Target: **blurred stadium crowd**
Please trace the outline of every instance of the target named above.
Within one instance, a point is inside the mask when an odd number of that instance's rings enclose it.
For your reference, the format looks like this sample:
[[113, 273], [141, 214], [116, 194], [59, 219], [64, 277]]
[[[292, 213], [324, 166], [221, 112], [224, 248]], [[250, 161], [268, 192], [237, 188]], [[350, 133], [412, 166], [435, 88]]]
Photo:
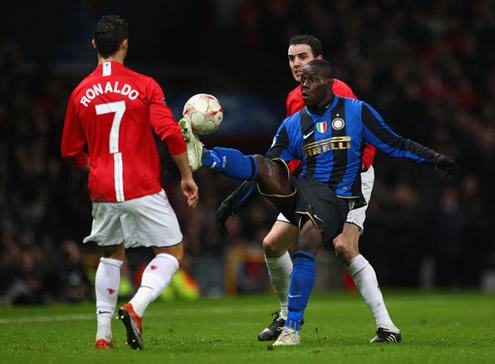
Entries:
[[[283, 107], [287, 93], [295, 86], [289, 74], [285, 55], [289, 38], [298, 33], [314, 33], [323, 43], [326, 57], [332, 62], [336, 77], [349, 84], [358, 98], [373, 105], [396, 132], [458, 159], [461, 174], [456, 181], [447, 181], [440, 172], [405, 161], [395, 160], [378, 151], [375, 163], [376, 180], [361, 241], [361, 251], [374, 266], [382, 286], [436, 288], [494, 288], [490, 280], [495, 271], [495, 237], [490, 231], [495, 222], [495, 127], [495, 3], [488, 0], [445, 1], [381, 0], [368, 1], [214, 0], [192, 2], [202, 8], [201, 22], [179, 17], [168, 27], [183, 26], [183, 41], [173, 38], [172, 47], [191, 42], [201, 32], [200, 55], [187, 53], [185, 46], [178, 48], [185, 65], [176, 56], [155, 60], [149, 69], [139, 65], [135, 70], [156, 78], [170, 97], [180, 93], [192, 95], [200, 90], [256, 95]], [[62, 72], [47, 57], [27, 57], [29, 45], [4, 28], [0, 40], [0, 304], [75, 302], [92, 297], [91, 271], [98, 259], [97, 247], [80, 244], [91, 228], [91, 204], [88, 197], [86, 174], [69, 168], [60, 157], [60, 142], [66, 104], [72, 89], [94, 65], [83, 72], [78, 68]], [[239, 183], [204, 169], [194, 174], [200, 189], [200, 206], [190, 210], [179, 192], [177, 174], [168, 161], [167, 152], [160, 145], [165, 167], [163, 184], [181, 222], [187, 255], [183, 266], [199, 283], [202, 294], [223, 294], [223, 265], [225, 253], [236, 246], [259, 254], [262, 240], [277, 213], [267, 202], [259, 198], [247, 209], [228, 221], [229, 235], [221, 238], [215, 230], [215, 212], [220, 203]], [[205, 145], [234, 146], [246, 152], [264, 153], [268, 145], [259, 142], [273, 137], [274, 129], [269, 135], [205, 137]], [[237, 282], [240, 292], [251, 292], [267, 285], [263, 264], [249, 262], [241, 269]], [[129, 277], [147, 258], [147, 251], [129, 251]], [[92, 1], [92, 21], [110, 12], [103, 1]], [[124, 8], [120, 14], [130, 20], [130, 30], [137, 27]], [[153, 31], [165, 39], [169, 36], [154, 25]], [[170, 67], [177, 71], [162, 74], [156, 69]], [[128, 65], [133, 68], [132, 42]], [[155, 50], [150, 46], [145, 52], [148, 57]], [[191, 1], [184, 1], [182, 7], [191, 5]]]

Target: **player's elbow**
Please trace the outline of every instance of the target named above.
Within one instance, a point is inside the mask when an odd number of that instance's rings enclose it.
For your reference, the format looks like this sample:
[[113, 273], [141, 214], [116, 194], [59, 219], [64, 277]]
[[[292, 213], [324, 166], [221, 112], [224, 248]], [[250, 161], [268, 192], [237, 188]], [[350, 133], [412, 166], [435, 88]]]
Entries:
[[88, 163], [88, 159], [86, 155], [84, 154], [80, 155], [82, 154], [66, 153], [62, 152], [62, 157], [67, 164], [76, 169], [82, 169], [86, 170], [87, 168]]
[[61, 155], [63, 160], [70, 165], [72, 165], [74, 161], [74, 159], [70, 154], [64, 153], [62, 150]]

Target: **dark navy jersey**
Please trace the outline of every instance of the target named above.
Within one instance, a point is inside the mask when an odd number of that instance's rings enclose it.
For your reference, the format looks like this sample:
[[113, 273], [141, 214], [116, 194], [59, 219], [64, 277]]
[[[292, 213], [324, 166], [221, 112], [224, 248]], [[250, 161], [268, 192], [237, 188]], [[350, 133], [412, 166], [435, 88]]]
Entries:
[[302, 170], [299, 176], [307, 176], [315, 178], [329, 185], [332, 190], [341, 198], [358, 199], [363, 201], [360, 175], [365, 141], [391, 156], [408, 158], [420, 163], [433, 165], [434, 151], [416, 142], [403, 138], [392, 131], [377, 112], [365, 102], [348, 98], [342, 98], [335, 95], [328, 108], [319, 114], [312, 114], [306, 107], [299, 112], [285, 119], [278, 130], [273, 143], [267, 154], [267, 159], [279, 158], [287, 162], [294, 159], [302, 159]]

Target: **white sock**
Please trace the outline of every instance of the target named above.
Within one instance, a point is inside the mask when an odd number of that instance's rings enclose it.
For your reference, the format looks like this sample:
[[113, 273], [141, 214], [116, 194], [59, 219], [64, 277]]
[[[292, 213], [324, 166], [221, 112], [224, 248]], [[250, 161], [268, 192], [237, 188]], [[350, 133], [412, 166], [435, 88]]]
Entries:
[[285, 254], [277, 258], [267, 258], [265, 255], [265, 260], [274, 290], [278, 297], [280, 302], [281, 311], [280, 315], [283, 319], [287, 319], [288, 311], [288, 296], [293, 264], [289, 253], [285, 251]]
[[98, 316], [97, 319], [97, 328], [96, 341], [100, 340], [98, 339], [103, 339], [107, 341], [107, 342], [111, 342], [112, 340], [111, 319], [111, 317], [102, 317]]
[[175, 257], [169, 254], [161, 253], [156, 256], [148, 265], [144, 271], [143, 274], [140, 287], [134, 296], [130, 301], [134, 310], [138, 316], [143, 317], [145, 311], [148, 305], [160, 295], [170, 283], [173, 275], [176, 273], [179, 267], [179, 262]]
[[96, 304], [96, 310], [98, 327], [97, 330], [96, 341], [102, 338], [108, 341], [112, 340], [111, 319], [114, 313], [117, 302], [120, 285], [120, 269], [123, 263], [122, 261], [109, 258], [101, 258], [97, 270], [95, 280]]
[[393, 329], [397, 329], [393, 323], [387, 311], [381, 291], [379, 287], [375, 271], [366, 259], [360, 254], [351, 260], [347, 266], [347, 268], [353, 279], [356, 286], [370, 308], [375, 318], [377, 326], [385, 326]]

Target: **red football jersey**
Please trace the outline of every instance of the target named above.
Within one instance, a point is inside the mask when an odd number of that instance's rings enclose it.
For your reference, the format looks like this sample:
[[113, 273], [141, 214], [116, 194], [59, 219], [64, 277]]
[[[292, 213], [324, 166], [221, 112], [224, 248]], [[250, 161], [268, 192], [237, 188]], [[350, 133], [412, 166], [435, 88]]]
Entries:
[[[91, 200], [96, 201], [120, 202], [159, 192], [162, 188], [160, 182], [161, 165], [154, 138], [152, 128], [167, 145], [169, 152], [173, 155], [185, 153], [186, 146], [179, 126], [165, 102], [164, 94], [157, 82], [150, 77], [135, 72], [117, 62], [103, 62], [75, 88], [70, 97], [65, 119], [61, 148], [62, 155], [74, 168], [80, 168], [86, 165], [89, 157], [90, 169], [88, 184]], [[88, 155], [84, 150], [86, 142], [88, 146]]]
[[[287, 117], [299, 111], [305, 107], [302, 97], [301, 87], [300, 85], [289, 93], [286, 101]], [[334, 79], [332, 90], [335, 95], [342, 97], [357, 99], [350, 87], [345, 83], [337, 79]], [[366, 143], [363, 153], [362, 162], [366, 171], [372, 165], [375, 156], [376, 148], [373, 146]], [[292, 173], [296, 169], [300, 162], [299, 160], [289, 162], [289, 167]]]

